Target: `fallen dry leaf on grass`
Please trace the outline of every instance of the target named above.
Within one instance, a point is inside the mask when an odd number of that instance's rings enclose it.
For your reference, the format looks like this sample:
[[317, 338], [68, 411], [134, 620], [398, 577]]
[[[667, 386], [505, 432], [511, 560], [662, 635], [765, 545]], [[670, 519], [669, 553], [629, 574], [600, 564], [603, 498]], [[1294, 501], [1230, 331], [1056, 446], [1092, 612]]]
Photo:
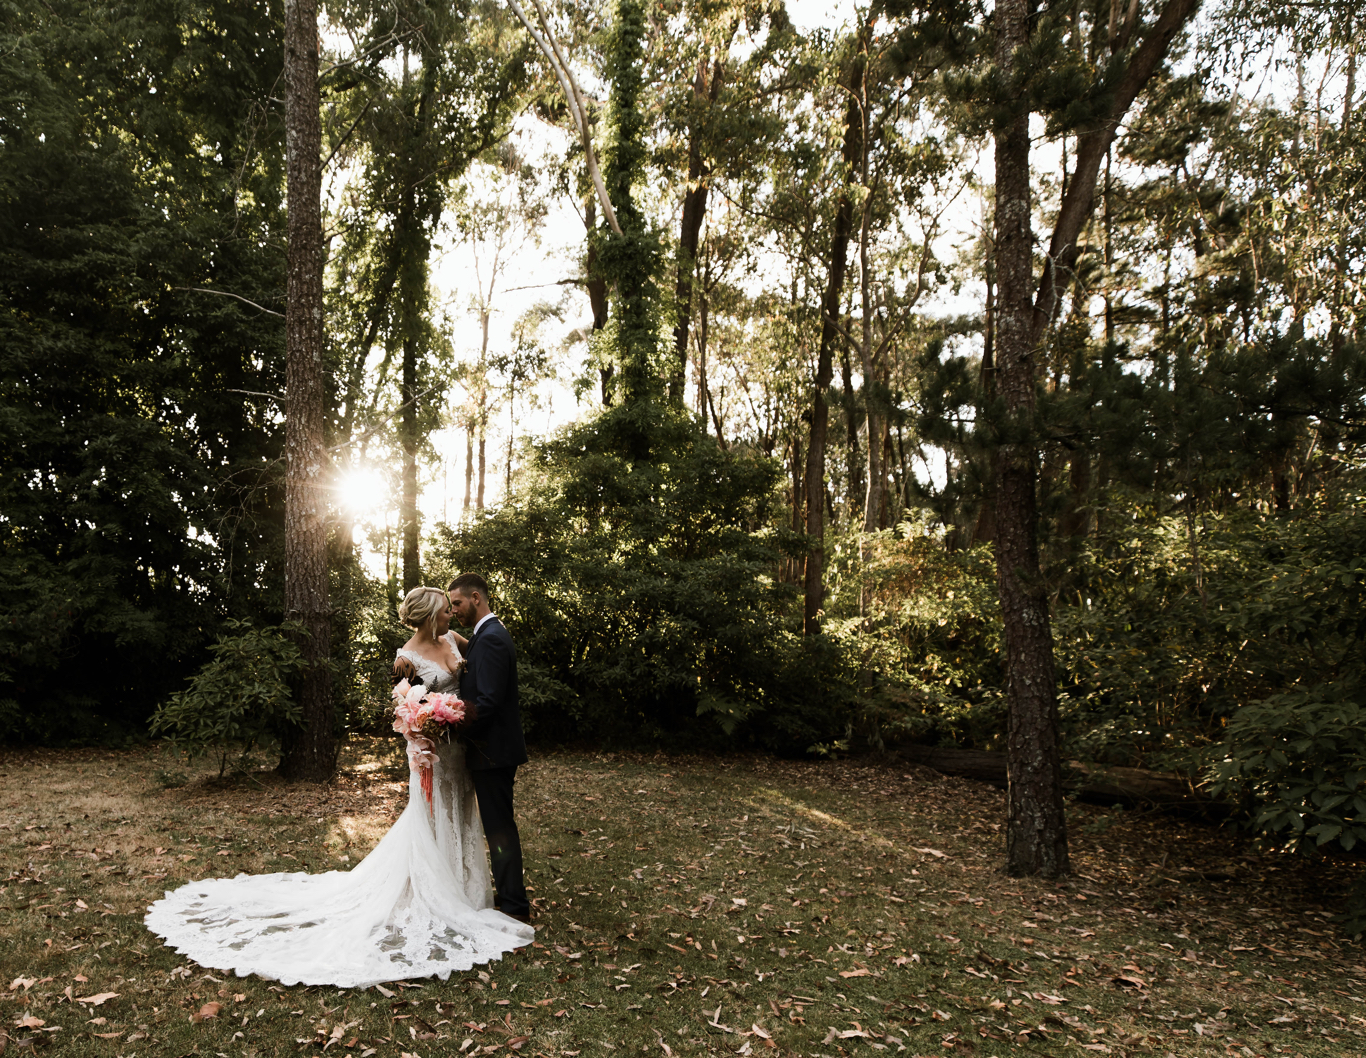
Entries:
[[222, 1003], [215, 1001], [204, 1004], [196, 1013], [191, 1016], [191, 1021], [197, 1023], [216, 1017], [223, 1007]]
[[39, 1028], [46, 1024], [45, 1020], [37, 1018], [29, 1014], [25, 1014], [16, 1021], [16, 1025], [21, 1028]]
[[82, 1004], [98, 1007], [109, 1000], [118, 996], [118, 992], [104, 992], [85, 997], [75, 997], [75, 1001]]

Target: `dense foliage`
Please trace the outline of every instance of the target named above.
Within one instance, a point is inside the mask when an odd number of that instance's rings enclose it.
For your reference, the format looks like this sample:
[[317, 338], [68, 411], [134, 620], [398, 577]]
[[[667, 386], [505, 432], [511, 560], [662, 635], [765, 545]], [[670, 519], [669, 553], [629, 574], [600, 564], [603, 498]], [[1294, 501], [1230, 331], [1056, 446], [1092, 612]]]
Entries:
[[301, 712], [290, 691], [289, 680], [304, 665], [300, 650], [290, 635], [298, 630], [288, 625], [259, 629], [252, 627], [249, 621], [229, 620], [224, 624], [227, 631], [210, 649], [213, 658], [195, 675], [188, 688], [174, 694], [154, 712], [149, 725], [151, 735], [167, 739], [173, 747], [191, 759], [213, 750], [219, 754], [221, 776], [228, 764], [229, 746], [240, 751], [239, 764], [250, 759], [251, 750], [276, 744], [287, 728], [300, 722]]
[[[531, 737], [552, 741], [660, 742], [675, 747], [753, 745], [797, 754], [843, 735], [852, 703], [839, 652], [824, 643], [805, 644], [782, 617], [793, 590], [775, 579], [782, 557], [799, 543], [772, 528], [775, 465], [747, 450], [723, 450], [684, 414], [660, 410], [647, 419], [623, 407], [544, 444], [515, 501], [461, 531], [445, 530], [436, 548], [437, 561], [448, 571], [490, 570], [495, 609], [517, 633], [524, 710]], [[644, 432], [651, 442], [649, 461], [632, 457]]]
[[280, 516], [271, 463], [279, 450], [277, 409], [240, 391], [279, 391], [280, 320], [237, 299], [193, 289], [229, 291], [263, 305], [279, 305], [281, 212], [277, 133], [266, 103], [280, 66], [275, 10], [267, 5], [186, 2], [93, 4], [75, 1], [39, 7], [6, 3], [0, 10], [0, 78], [6, 86], [0, 121], [0, 476], [0, 735], [66, 741], [107, 739], [137, 732], [160, 696], [177, 685], [224, 614], [269, 611], [280, 592], [276, 562]]

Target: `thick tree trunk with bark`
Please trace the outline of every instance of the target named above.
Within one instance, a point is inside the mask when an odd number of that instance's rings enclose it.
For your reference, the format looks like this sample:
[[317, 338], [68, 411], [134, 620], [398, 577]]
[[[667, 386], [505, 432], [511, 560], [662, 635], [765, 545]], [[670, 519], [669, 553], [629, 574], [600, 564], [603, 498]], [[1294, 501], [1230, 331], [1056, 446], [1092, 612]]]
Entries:
[[[1069, 871], [1058, 740], [1058, 724], [1051, 631], [1046, 593], [1040, 575], [1036, 529], [1036, 450], [1034, 442], [1035, 370], [1032, 301], [1033, 285], [1028, 110], [1021, 104], [1016, 114], [1002, 120], [995, 133], [997, 304], [995, 346], [997, 387], [1006, 415], [995, 463], [996, 557], [1006, 652], [1009, 778], [1006, 868], [1010, 874], [1055, 877]], [[1028, 36], [1028, 0], [997, 0], [997, 66], [1009, 78]]]
[[848, 172], [845, 189], [841, 193], [834, 220], [827, 282], [821, 306], [821, 337], [813, 389], [810, 431], [805, 474], [806, 502], [806, 528], [809, 549], [805, 563], [803, 628], [805, 636], [819, 634], [824, 593], [824, 544], [826, 501], [825, 474], [829, 421], [828, 390], [833, 377], [834, 344], [840, 339], [839, 322], [854, 208], [850, 185], [856, 177], [855, 168], [862, 154], [862, 124], [854, 88], [859, 84], [864, 56], [858, 54], [850, 63], [850, 101], [846, 115], [843, 156]]
[[304, 625], [300, 644], [306, 664], [294, 687], [302, 712], [302, 725], [286, 734], [279, 770], [289, 780], [325, 781], [334, 774], [337, 753], [329, 662], [331, 631], [325, 518], [330, 464], [324, 443], [326, 415], [323, 363], [323, 249], [320, 200], [321, 127], [319, 110], [317, 0], [287, 0], [285, 8], [285, 95], [288, 211], [287, 219], [286, 396], [285, 616]]
[[[1057, 709], [1047, 597], [1041, 581], [1036, 529], [1037, 453], [1034, 438], [1035, 352], [1059, 310], [1060, 292], [1072, 278], [1079, 250], [1078, 239], [1092, 213], [1100, 166], [1127, 111], [1160, 66], [1173, 39], [1193, 17], [1201, 0], [1165, 0], [1156, 21], [1140, 43], [1128, 50], [1137, 29], [1138, 7], [1131, 6], [1122, 26], [1116, 20], [1109, 38], [1114, 55], [1128, 54], [1108, 88], [1108, 111], [1078, 139], [1075, 169], [1063, 195], [1041, 277], [1033, 294], [1028, 121], [1028, 109], [1020, 99], [1017, 114], [1003, 119], [996, 130], [996, 243], [994, 249], [997, 289], [994, 310], [995, 386], [1006, 411], [994, 464], [994, 534], [1007, 657], [1009, 792], [1006, 869], [1013, 874], [1060, 875], [1069, 869], [1058, 750]], [[1026, 0], [998, 0], [994, 14], [997, 66], [1008, 82], [1016, 73], [1016, 55], [1029, 41], [1029, 7]]]
[[[985, 299], [983, 352], [980, 371], [980, 383], [984, 405], [989, 405], [996, 395], [996, 370], [995, 351], [996, 327], [996, 280], [994, 248], [988, 245], [985, 263]], [[977, 545], [994, 541], [996, 533], [994, 489], [994, 454], [992, 468], [969, 538], [969, 545]]]

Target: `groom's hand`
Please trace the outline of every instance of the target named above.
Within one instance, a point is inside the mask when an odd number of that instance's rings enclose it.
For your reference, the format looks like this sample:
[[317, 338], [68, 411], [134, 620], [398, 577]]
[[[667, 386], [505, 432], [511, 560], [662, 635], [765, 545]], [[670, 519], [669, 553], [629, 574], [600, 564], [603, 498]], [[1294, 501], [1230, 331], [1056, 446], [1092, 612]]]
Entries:
[[403, 680], [408, 680], [411, 684], [417, 680], [417, 669], [410, 659], [403, 657], [397, 657], [393, 667], [391, 685], [396, 685]]

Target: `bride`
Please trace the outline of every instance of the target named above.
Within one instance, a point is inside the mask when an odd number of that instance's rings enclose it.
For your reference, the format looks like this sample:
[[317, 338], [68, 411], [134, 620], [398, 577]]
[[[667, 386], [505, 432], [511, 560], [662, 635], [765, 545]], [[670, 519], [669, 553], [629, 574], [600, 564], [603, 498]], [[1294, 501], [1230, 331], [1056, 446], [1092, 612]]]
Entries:
[[[494, 910], [492, 884], [472, 780], [464, 761], [465, 745], [455, 741], [438, 745], [430, 806], [421, 789], [419, 771], [410, 768], [409, 801], [405, 811], [367, 858], [350, 870], [311, 875], [301, 872], [238, 876], [187, 883], [150, 906], [144, 924], [174, 949], [203, 966], [295, 984], [363, 987], [382, 982], [436, 975], [442, 979], [531, 943], [534, 929]], [[445, 591], [421, 586], [408, 593], [399, 609], [399, 618], [415, 632], [397, 655], [408, 660], [430, 692], [456, 693], [464, 640], [448, 629], [453, 611]]]

